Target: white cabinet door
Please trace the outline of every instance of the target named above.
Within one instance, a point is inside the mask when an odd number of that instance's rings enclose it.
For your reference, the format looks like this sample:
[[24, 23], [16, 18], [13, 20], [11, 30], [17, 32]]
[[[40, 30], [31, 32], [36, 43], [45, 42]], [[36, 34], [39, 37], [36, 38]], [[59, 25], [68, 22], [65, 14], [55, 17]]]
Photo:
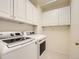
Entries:
[[43, 26], [54, 26], [58, 25], [58, 10], [56, 9], [57, 10], [53, 10], [43, 13]]
[[72, 12], [71, 17], [71, 43], [70, 41], [71, 44], [70, 50], [71, 48], [70, 52], [71, 51], [70, 55], [70, 59], [79, 59], [79, 6], [78, 8], [79, 4], [79, 0], [72, 0], [71, 7], [72, 7], [71, 10], [71, 14]]
[[26, 0], [26, 16], [27, 22], [31, 23], [32, 24], [37, 25], [38, 24], [38, 20], [40, 16], [39, 14], [39, 10], [28, 0]]
[[26, 0], [26, 18], [27, 22], [31, 23], [32, 25], [33, 21], [33, 11], [31, 2], [28, 0]]
[[14, 0], [14, 15], [15, 19], [21, 21], [25, 21], [25, 0]]
[[58, 15], [59, 21], [59, 25], [70, 25], [70, 6], [66, 7], [58, 9]]
[[12, 16], [13, 8], [13, 0], [0, 0], [0, 16], [3, 17], [8, 17]]
[[38, 9], [33, 5], [32, 4], [33, 16], [33, 23], [37, 25], [39, 20], [40, 15], [38, 14], [40, 14]]
[[65, 7], [53, 10], [43, 13], [43, 26], [50, 26], [63, 25], [70, 25], [70, 6], [66, 7]]

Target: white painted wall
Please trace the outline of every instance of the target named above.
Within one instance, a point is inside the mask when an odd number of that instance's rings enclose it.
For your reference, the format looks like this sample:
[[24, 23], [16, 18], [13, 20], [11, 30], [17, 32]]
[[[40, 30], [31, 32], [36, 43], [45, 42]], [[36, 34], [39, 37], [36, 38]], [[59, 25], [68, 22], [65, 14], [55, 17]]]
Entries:
[[57, 26], [55, 27], [44, 27], [43, 30], [45, 35], [47, 35], [47, 55], [42, 59], [68, 59], [69, 57], [69, 52], [70, 38], [70, 27], [68, 26]]
[[33, 31], [33, 26], [31, 25], [25, 24], [21, 24], [14, 22], [7, 21], [1, 20], [0, 21], [0, 32], [9, 31]]

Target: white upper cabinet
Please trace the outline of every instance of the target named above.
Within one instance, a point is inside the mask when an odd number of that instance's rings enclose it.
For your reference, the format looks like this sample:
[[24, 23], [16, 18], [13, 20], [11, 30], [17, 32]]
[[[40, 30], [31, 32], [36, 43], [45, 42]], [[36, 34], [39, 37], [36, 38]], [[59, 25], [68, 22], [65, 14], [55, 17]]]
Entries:
[[26, 16], [27, 22], [31, 23], [32, 24], [37, 25], [38, 24], [39, 16], [40, 18], [39, 11], [29, 0], [26, 0]]
[[13, 16], [13, 0], [0, 0], [0, 16], [3, 17], [10, 18], [10, 16]]
[[32, 22], [33, 19], [32, 15], [33, 15], [32, 5], [30, 1], [28, 0], [26, 0], [26, 10], [25, 8], [26, 12], [26, 18], [27, 22], [31, 23], [32, 25], [33, 21]]
[[58, 25], [58, 10], [57, 9], [55, 10], [51, 11], [53, 10], [43, 13], [43, 26], [54, 26]]
[[32, 5], [33, 17], [32, 15], [33, 19], [33, 23], [37, 25], [39, 20], [41, 19], [39, 19], [40, 15], [40, 11], [33, 5]]
[[43, 13], [43, 26], [50, 26], [63, 25], [70, 25], [70, 6], [66, 6], [68, 7], [65, 7], [53, 10], [46, 12]]
[[26, 21], [25, 18], [25, 0], [14, 0], [14, 18], [17, 20], [22, 21]]
[[58, 15], [59, 21], [59, 25], [70, 25], [70, 6], [62, 8], [61, 7], [58, 11], [58, 13], [59, 17]]
[[39, 12], [39, 10], [28, 0], [0, 0], [0, 17], [6, 18], [10, 18], [14, 20], [12, 21], [16, 21], [28, 23], [33, 25], [37, 25], [38, 23], [38, 18], [40, 17]]

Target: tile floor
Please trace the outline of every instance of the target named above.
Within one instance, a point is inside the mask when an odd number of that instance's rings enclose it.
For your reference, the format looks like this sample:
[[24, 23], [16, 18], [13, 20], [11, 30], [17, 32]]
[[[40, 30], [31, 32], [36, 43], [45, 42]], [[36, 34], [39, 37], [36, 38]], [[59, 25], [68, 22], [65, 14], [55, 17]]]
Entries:
[[66, 55], [65, 55], [58, 53], [52, 52], [54, 53], [48, 52], [44, 52], [44, 54], [39, 58], [42, 59], [68, 59], [70, 58]]

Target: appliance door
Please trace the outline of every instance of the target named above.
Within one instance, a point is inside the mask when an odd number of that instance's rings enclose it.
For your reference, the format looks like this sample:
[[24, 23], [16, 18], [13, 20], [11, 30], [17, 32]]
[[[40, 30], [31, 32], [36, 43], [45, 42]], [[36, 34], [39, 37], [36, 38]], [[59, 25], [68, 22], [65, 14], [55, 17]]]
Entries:
[[32, 42], [28, 44], [26, 44], [20, 48], [19, 48], [8, 53], [3, 55], [2, 58], [3, 59], [37, 59], [37, 46], [34, 40], [33, 42]]
[[43, 40], [39, 40], [39, 55], [41, 56], [46, 49], [46, 40], [45, 39]]

